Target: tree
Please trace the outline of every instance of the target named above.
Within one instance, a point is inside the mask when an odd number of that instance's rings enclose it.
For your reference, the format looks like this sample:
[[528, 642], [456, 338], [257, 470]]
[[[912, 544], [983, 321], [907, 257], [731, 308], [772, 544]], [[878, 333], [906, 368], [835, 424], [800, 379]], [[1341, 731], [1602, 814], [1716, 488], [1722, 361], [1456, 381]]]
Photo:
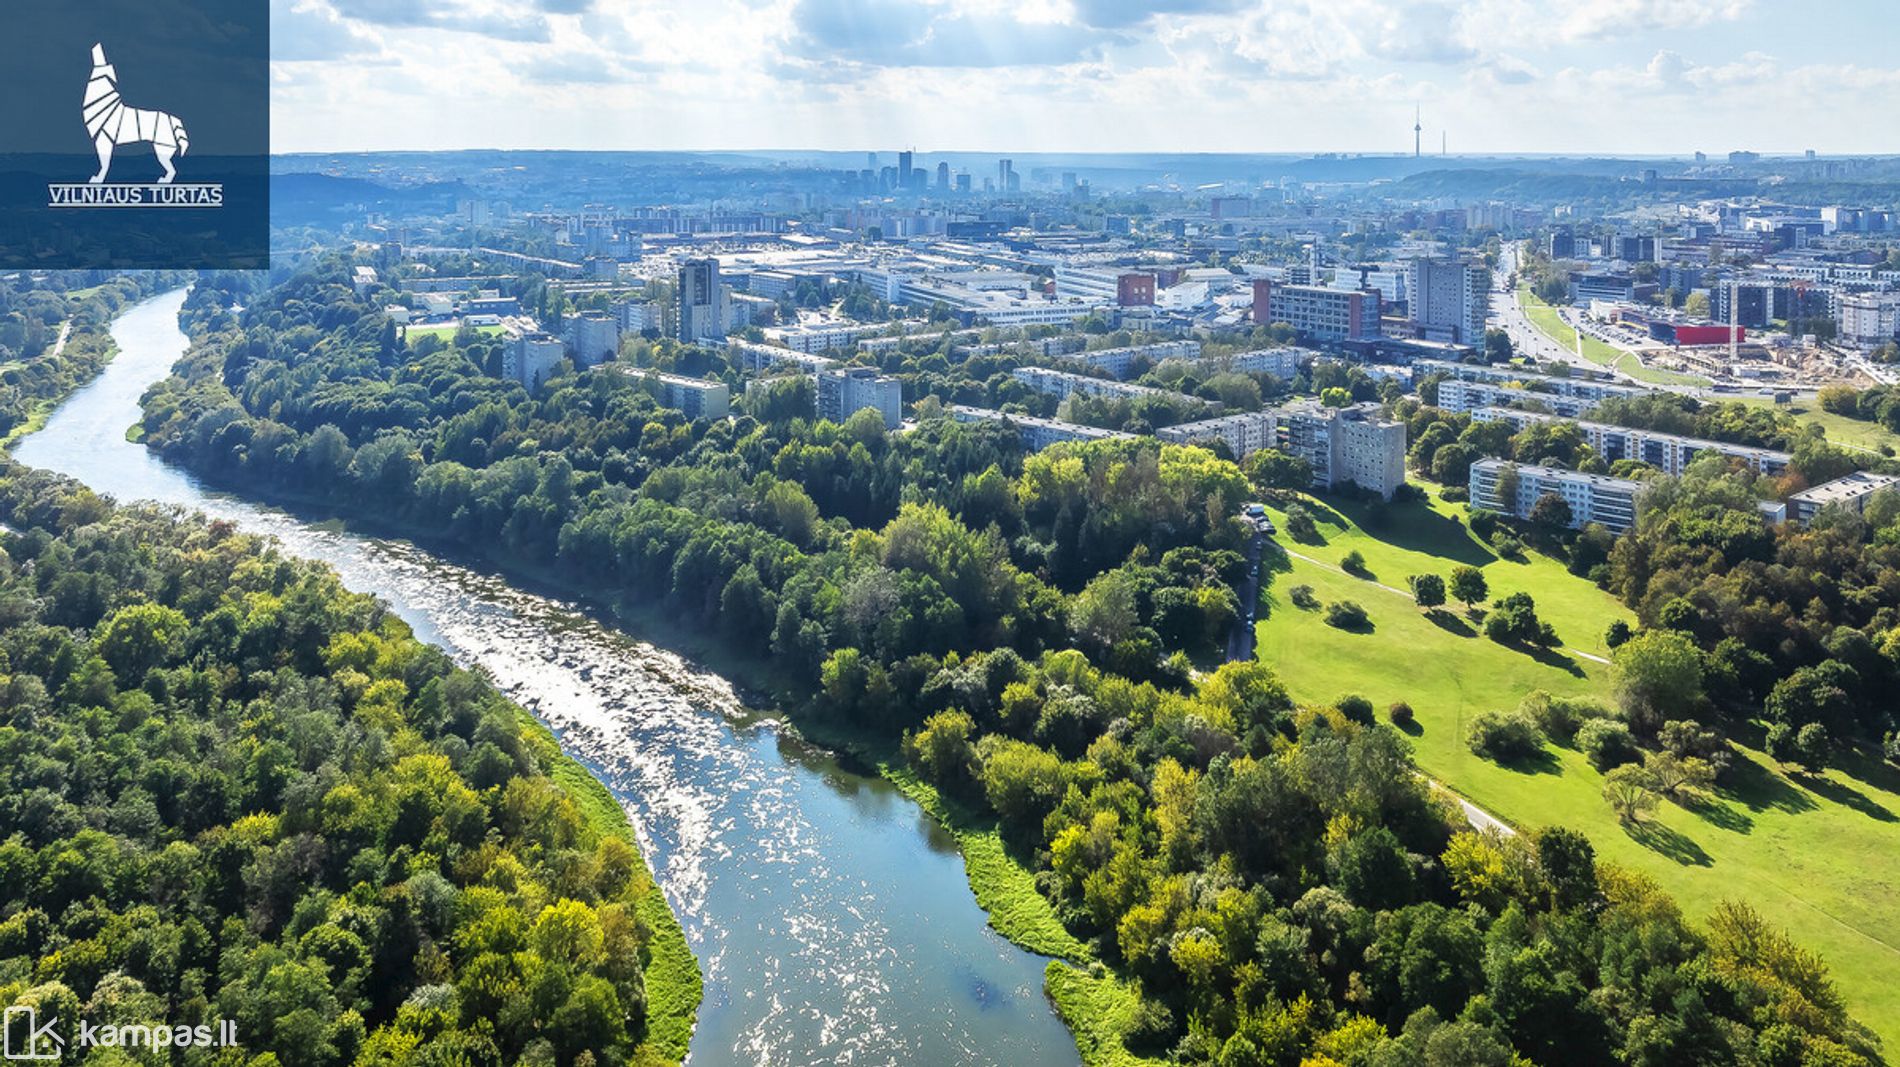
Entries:
[[1543, 754], [1545, 738], [1532, 719], [1521, 711], [1484, 711], [1472, 717], [1467, 729], [1467, 743], [1473, 753], [1502, 763], [1522, 762]]
[[1628, 764], [1612, 769], [1605, 777], [1603, 795], [1620, 821], [1627, 823], [1638, 822], [1657, 806], [1657, 796], [1647, 770], [1636, 764]]
[[1830, 747], [1830, 739], [1825, 727], [1816, 721], [1797, 727], [1785, 722], [1776, 722], [1771, 725], [1767, 733], [1766, 746], [1769, 755], [1781, 763], [1798, 767], [1811, 773], [1823, 769], [1827, 763]]
[[1482, 570], [1472, 566], [1462, 565], [1452, 569], [1449, 591], [1451, 597], [1464, 604], [1468, 614], [1472, 606], [1485, 600], [1489, 594], [1488, 582]]
[[1486, 328], [1484, 335], [1484, 353], [1486, 362], [1495, 364], [1508, 362], [1514, 358], [1515, 353], [1508, 331], [1496, 328]]
[[1352, 395], [1349, 389], [1342, 387], [1328, 387], [1321, 391], [1321, 402], [1323, 406], [1333, 408], [1343, 408], [1349, 406], [1352, 402]]
[[1703, 672], [1700, 652], [1683, 634], [1665, 630], [1644, 630], [1613, 651], [1612, 662], [1613, 683], [1622, 714], [1633, 728], [1646, 733], [1655, 731], [1666, 719], [1691, 717], [1703, 700]]
[[1348, 573], [1356, 576], [1365, 577], [1369, 574], [1364, 554], [1356, 549], [1352, 549], [1341, 559], [1341, 568]]
[[1296, 503], [1287, 509], [1285, 523], [1288, 534], [1298, 541], [1305, 543], [1314, 543], [1320, 540], [1317, 525], [1310, 512]]
[[1311, 464], [1303, 458], [1295, 457], [1273, 447], [1252, 452], [1246, 459], [1245, 470], [1250, 481], [1261, 490], [1295, 491], [1305, 489], [1312, 485], [1313, 479]]
[[907, 735], [903, 744], [903, 752], [908, 762], [930, 783], [955, 791], [962, 789], [973, 780], [976, 755], [971, 739], [975, 732], [975, 722], [968, 713], [958, 710], [949, 710], [934, 714], [925, 720], [923, 728]]
[[1429, 610], [1443, 605], [1446, 601], [1446, 586], [1443, 578], [1435, 574], [1413, 575], [1409, 580], [1415, 602], [1419, 607]]
[[1670, 751], [1659, 751], [1650, 754], [1645, 760], [1645, 766], [1660, 793], [1673, 800], [1684, 801], [1700, 796], [1713, 786], [1715, 773], [1707, 762], [1695, 757], [1681, 757]]
[[1552, 538], [1569, 528], [1573, 520], [1572, 508], [1564, 498], [1554, 493], [1545, 492], [1534, 502], [1526, 520], [1543, 537]]
[[1369, 616], [1363, 607], [1352, 601], [1336, 601], [1328, 604], [1325, 613], [1325, 623], [1340, 629], [1356, 631], [1370, 628]]

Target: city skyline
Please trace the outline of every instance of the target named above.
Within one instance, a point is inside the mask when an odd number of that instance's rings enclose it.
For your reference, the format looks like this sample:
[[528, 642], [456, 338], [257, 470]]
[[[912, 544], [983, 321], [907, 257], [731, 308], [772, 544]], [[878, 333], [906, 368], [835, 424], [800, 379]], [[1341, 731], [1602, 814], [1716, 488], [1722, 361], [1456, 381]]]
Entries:
[[273, 0], [273, 146], [276, 152], [483, 148], [671, 150], [889, 150], [914, 144], [921, 158], [944, 151], [1411, 153], [1416, 105], [1426, 154], [1714, 155], [1741, 148], [1770, 153], [1870, 154], [1893, 150], [1884, 118], [1900, 106], [1900, 63], [1884, 53], [1900, 16], [1870, 0], [1812, 4], [1798, 21], [1757, 0], [1614, 0], [1575, 10], [1544, 0], [1240, 4], [1229, 0], [1172, 0], [1139, 6], [1114, 0], [1044, 0], [950, 6], [927, 0], [721, 0], [699, 5], [660, 0], [634, 7], [602, 0], [540, 0], [525, 6], [482, 0]]

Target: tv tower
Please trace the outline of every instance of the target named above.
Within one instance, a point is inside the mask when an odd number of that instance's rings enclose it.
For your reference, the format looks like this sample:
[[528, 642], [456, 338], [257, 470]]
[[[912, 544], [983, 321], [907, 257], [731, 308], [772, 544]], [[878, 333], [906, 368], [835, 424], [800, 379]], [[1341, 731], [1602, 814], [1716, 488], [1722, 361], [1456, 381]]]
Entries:
[[1422, 157], [1421, 144], [1422, 126], [1421, 121], [1422, 113], [1418, 105], [1415, 103], [1415, 124], [1414, 128], [1415, 138], [1415, 159]]

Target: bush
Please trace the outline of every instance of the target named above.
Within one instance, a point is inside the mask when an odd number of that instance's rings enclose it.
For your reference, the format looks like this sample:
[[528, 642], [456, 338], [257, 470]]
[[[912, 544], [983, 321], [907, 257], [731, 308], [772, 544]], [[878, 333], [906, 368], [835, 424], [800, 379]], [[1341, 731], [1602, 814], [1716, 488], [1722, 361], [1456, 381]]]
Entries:
[[1612, 711], [1605, 705], [1589, 698], [1555, 697], [1539, 689], [1528, 695], [1520, 705], [1520, 710], [1531, 716], [1545, 735], [1557, 743], [1567, 745], [1574, 743], [1579, 728], [1588, 721], [1612, 717]]
[[1726, 740], [1716, 731], [1687, 720], [1673, 720], [1664, 724], [1657, 738], [1663, 749], [1682, 759], [1699, 759], [1706, 763], [1718, 777], [1729, 769], [1733, 761], [1733, 750]]
[[1441, 490], [1440, 497], [1447, 502], [1467, 502], [1469, 498], [1469, 492], [1467, 487], [1459, 486], [1448, 486]]
[[1297, 607], [1310, 610], [1318, 607], [1320, 602], [1316, 596], [1313, 587], [1308, 584], [1298, 584], [1291, 587], [1288, 592], [1290, 601]]
[[1467, 739], [1469, 747], [1474, 753], [1501, 763], [1525, 761], [1536, 756], [1543, 751], [1544, 737], [1531, 717], [1520, 712], [1487, 711], [1477, 715], [1470, 722]]
[[1369, 574], [1365, 558], [1359, 550], [1355, 549], [1348, 552], [1341, 560], [1341, 566], [1347, 573], [1362, 577]]
[[1284, 525], [1289, 535], [1299, 541], [1309, 543], [1319, 542], [1320, 538], [1317, 525], [1310, 512], [1301, 505], [1295, 504], [1287, 509]]
[[1337, 601], [1329, 604], [1326, 609], [1325, 620], [1328, 624], [1343, 630], [1361, 630], [1370, 628], [1369, 617], [1363, 607], [1352, 601]]
[[1374, 705], [1367, 698], [1355, 694], [1342, 697], [1334, 707], [1348, 719], [1363, 725], [1373, 725], [1375, 721]]
[[1609, 719], [1593, 719], [1579, 726], [1575, 736], [1577, 746], [1597, 770], [1604, 772], [1619, 766], [1639, 761], [1642, 751], [1625, 723]]
[[1900, 732], [1890, 732], [1885, 738], [1882, 745], [1882, 752], [1884, 759], [1891, 763], [1900, 764]]
[[1400, 701], [1390, 705], [1387, 712], [1388, 719], [1393, 725], [1405, 729], [1415, 724], [1415, 713], [1412, 707], [1406, 702]]

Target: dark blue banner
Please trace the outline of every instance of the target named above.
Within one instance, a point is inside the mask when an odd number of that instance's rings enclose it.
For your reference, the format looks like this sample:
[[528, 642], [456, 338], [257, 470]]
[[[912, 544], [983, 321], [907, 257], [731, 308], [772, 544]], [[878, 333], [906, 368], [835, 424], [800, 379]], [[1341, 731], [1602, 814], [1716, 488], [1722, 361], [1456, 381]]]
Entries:
[[0, 269], [145, 268], [247, 269], [268, 265], [269, 0], [7, 0], [0, 11]]

